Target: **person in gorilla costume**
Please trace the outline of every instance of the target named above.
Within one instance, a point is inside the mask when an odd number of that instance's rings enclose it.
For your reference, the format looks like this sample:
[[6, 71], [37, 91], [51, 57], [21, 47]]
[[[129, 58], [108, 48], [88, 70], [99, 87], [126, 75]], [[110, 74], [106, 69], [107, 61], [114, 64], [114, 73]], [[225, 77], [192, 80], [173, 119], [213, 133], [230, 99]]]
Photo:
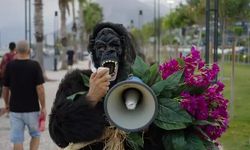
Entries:
[[[136, 55], [133, 42], [130, 35], [127, 31], [121, 24], [107, 23], [100, 23], [95, 27], [89, 40], [88, 51], [92, 57], [92, 61], [96, 70], [100, 67], [106, 67], [110, 69], [93, 72], [90, 70], [75, 70], [68, 73], [60, 83], [51, 112], [49, 122], [49, 132], [52, 139], [59, 147], [67, 149], [100, 150], [106, 149], [109, 150], [133, 150], [126, 139], [126, 133], [110, 125], [105, 115], [103, 105], [103, 100], [108, 90], [117, 83], [121, 81], [126, 80], [131, 72], [130, 68], [135, 59]], [[144, 140], [143, 150], [164, 150], [161, 140], [163, 131], [152, 124], [143, 132]], [[90, 80], [83, 80], [84, 76], [88, 76]]]

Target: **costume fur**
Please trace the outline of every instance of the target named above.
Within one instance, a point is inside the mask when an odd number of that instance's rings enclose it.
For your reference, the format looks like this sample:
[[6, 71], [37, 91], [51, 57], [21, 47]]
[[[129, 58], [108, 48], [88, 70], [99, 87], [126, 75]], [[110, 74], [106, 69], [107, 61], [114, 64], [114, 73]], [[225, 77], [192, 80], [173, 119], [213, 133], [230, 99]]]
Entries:
[[[86, 97], [85, 94], [80, 94], [75, 96], [74, 100], [69, 100], [68, 97], [76, 92], [88, 91], [88, 87], [82, 78], [83, 75], [90, 76], [92, 72], [89, 70], [75, 70], [68, 73], [60, 83], [51, 112], [49, 122], [49, 132], [52, 139], [59, 147], [63, 148], [67, 147], [71, 143], [89, 142], [93, 143], [81, 149], [88, 150], [102, 150], [105, 146], [105, 140], [97, 140], [102, 138], [105, 130], [110, 126], [103, 109], [103, 102], [99, 102], [95, 107], [91, 106]], [[88, 50], [92, 56], [92, 59], [96, 68], [100, 67], [105, 60], [106, 59], [111, 59], [118, 62], [118, 72], [115, 80], [111, 82], [111, 87], [117, 83], [126, 79], [130, 73], [130, 68], [135, 58], [135, 51], [133, 45], [134, 45], [129, 34], [123, 26], [119, 24], [107, 23], [101, 23], [94, 28], [92, 36], [90, 38]], [[163, 131], [152, 124], [149, 128], [144, 131], [144, 150], [164, 150], [161, 141]], [[102, 52], [98, 51], [103, 49], [98, 46], [98, 40], [101, 41], [99, 44], [105, 43], [108, 49]], [[128, 150], [132, 149], [126, 139], [122, 142], [124, 149]], [[117, 42], [112, 45], [111, 43], [116, 39]], [[106, 64], [108, 66], [113, 64]]]

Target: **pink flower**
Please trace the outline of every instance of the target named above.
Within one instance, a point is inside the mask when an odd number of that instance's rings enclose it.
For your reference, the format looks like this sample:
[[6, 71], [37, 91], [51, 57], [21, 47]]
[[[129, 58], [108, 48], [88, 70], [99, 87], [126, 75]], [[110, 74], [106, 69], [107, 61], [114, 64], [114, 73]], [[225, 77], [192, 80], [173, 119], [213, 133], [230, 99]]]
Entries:
[[[191, 53], [184, 57], [183, 57], [181, 53], [180, 57], [184, 62], [184, 66], [179, 64], [177, 60], [173, 59], [160, 65], [160, 70], [163, 80], [167, 78], [172, 74], [180, 70], [184, 70], [184, 83], [188, 89], [187, 91], [183, 90], [181, 93], [181, 97], [180, 106], [184, 109], [196, 120], [206, 120], [212, 123], [212, 124], [202, 126], [198, 126], [213, 140], [214, 140], [221, 136], [222, 133], [225, 132], [228, 126], [228, 113], [227, 109], [228, 105], [228, 100], [224, 98], [223, 94], [222, 92], [224, 88], [224, 84], [220, 81], [213, 83], [220, 70], [218, 65], [214, 64], [210, 67], [206, 66], [204, 61], [201, 58], [200, 53], [195, 47], [191, 47]], [[203, 89], [198, 95], [194, 90], [198, 89]]]
[[205, 102], [205, 97], [201, 95], [190, 95], [189, 93], [185, 92], [184, 91], [181, 95], [183, 99], [182, 98], [181, 104], [182, 108], [186, 109], [190, 114], [198, 120], [206, 120], [208, 117], [208, 106], [206, 100]]
[[162, 78], [165, 79], [172, 74], [178, 71], [179, 69], [180, 71], [181, 66], [179, 65], [177, 60], [173, 59], [171, 60], [170, 61], [165, 63], [161, 65], [160, 66], [159, 70], [160, 70], [162, 74]]

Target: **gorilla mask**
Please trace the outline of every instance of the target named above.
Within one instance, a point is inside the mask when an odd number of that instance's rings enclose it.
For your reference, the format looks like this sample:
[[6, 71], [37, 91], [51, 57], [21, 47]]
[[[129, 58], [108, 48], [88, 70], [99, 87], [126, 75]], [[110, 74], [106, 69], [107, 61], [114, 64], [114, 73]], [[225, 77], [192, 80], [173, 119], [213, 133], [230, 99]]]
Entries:
[[98, 66], [106, 67], [109, 68], [109, 73], [111, 76], [111, 80], [109, 81], [113, 81], [116, 79], [119, 67], [119, 61], [122, 55], [122, 48], [121, 44], [120, 37], [113, 29], [109, 28], [103, 28], [103, 29], [99, 31], [95, 39], [94, 48], [95, 54], [94, 54], [98, 61], [97, 63], [99, 63]]

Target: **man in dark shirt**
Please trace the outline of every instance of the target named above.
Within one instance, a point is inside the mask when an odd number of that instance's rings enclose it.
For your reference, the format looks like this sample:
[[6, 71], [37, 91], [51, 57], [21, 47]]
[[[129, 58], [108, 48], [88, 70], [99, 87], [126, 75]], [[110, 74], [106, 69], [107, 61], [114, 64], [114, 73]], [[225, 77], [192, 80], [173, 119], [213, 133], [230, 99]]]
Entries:
[[[44, 82], [43, 74], [40, 66], [37, 62], [29, 59], [29, 47], [27, 41], [20, 41], [17, 45], [17, 58], [11, 62], [7, 64], [6, 69], [4, 74], [3, 89], [3, 96], [5, 103], [5, 109], [10, 111], [11, 141], [14, 143], [14, 150], [23, 150], [24, 132], [25, 125], [28, 127], [30, 136], [32, 137], [30, 143], [30, 150], [37, 150], [39, 145], [40, 137], [39, 125], [38, 124], [39, 116], [46, 116], [45, 101], [45, 96], [43, 84]], [[40, 101], [40, 106], [38, 105]]]

